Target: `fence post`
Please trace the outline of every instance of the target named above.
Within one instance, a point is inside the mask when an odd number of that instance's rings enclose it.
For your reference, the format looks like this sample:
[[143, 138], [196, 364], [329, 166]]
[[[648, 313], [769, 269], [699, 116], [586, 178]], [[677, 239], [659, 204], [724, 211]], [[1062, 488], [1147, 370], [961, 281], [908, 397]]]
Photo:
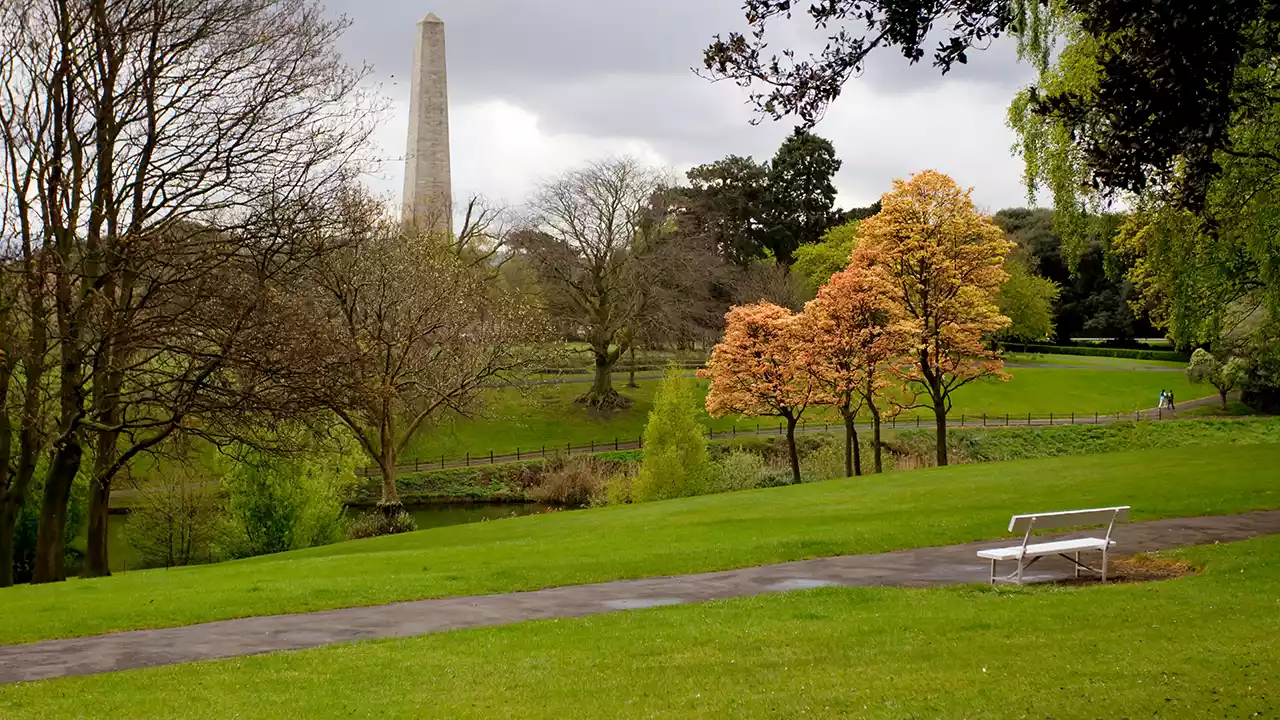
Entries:
[[1010, 417], [1008, 413], [1006, 415], [1006, 426], [1009, 426], [1010, 424]]
[[643, 449], [643, 444], [642, 435], [638, 436], [637, 443], [637, 448], [639, 449]]
[[983, 415], [983, 426], [986, 427], [987, 425], [987, 415], [985, 412]]
[[615, 443], [614, 441], [615, 450], [616, 452], [619, 448], [619, 442], [617, 437], [615, 435]]
[[470, 461], [470, 457], [469, 450], [466, 454], [466, 466], [469, 467]]
[[491, 465], [494, 464], [494, 452], [491, 448], [490, 455], [490, 459]]
[[1052, 426], [1054, 423], [1054, 416], [1052, 412], [1049, 415], [1050, 425]]
[[962, 428], [965, 426], [965, 415], [966, 414], [962, 413], [961, 420], [960, 424]]
[[541, 448], [541, 455], [544, 459], [546, 455], [546, 447], [544, 443]]
[[1032, 423], [1031, 413], [1029, 412], [1028, 411], [1027, 422], [1027, 423], [1029, 427]]
[[442, 453], [440, 463], [441, 469], [444, 469], [445, 465], [445, 457]]
[[520, 461], [521, 457], [521, 452], [519, 447], [517, 447], [516, 450], [516, 455], [517, 461]]
[[1071, 424], [1074, 425], [1075, 423], [1075, 414], [1073, 411], [1071, 414]]
[[1095, 412], [1095, 425], [1099, 424], [1100, 417], [1098, 412]]
[[920, 417], [917, 413], [915, 420], [916, 418], [916, 428], [920, 428]]
[[590, 449], [593, 454], [595, 451], [595, 445], [594, 440], [590, 440]]

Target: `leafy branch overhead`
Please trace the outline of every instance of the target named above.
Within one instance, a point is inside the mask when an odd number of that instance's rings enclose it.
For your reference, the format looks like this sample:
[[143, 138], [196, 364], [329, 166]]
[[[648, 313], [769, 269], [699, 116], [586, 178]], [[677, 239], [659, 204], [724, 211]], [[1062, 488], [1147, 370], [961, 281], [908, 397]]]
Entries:
[[1280, 6], [1266, 0], [1204, 0], [1182, 3], [1152, 3], [1123, 0], [1066, 0], [1055, 2], [988, 0], [821, 0], [806, 8], [807, 23], [826, 39], [821, 50], [804, 56], [792, 49], [772, 50], [768, 42], [771, 27], [791, 22], [797, 5], [790, 0], [746, 0], [742, 10], [750, 30], [717, 36], [704, 52], [703, 65], [708, 76], [753, 88], [751, 101], [762, 115], [778, 119], [792, 114], [812, 128], [848, 82], [863, 72], [867, 58], [876, 51], [895, 49], [914, 64], [926, 56], [926, 44], [938, 31], [943, 38], [932, 51], [932, 64], [945, 73], [967, 62], [970, 52], [983, 50], [1002, 35], [1013, 34], [1031, 59], [1045, 64], [1062, 21], [1077, 22], [1089, 36], [1103, 40], [1095, 60], [1099, 71], [1095, 88], [1033, 88], [1030, 108], [1039, 116], [1060, 119], [1075, 131], [1093, 188], [1106, 192], [1168, 188], [1186, 208], [1200, 209], [1221, 160], [1217, 153], [1248, 152], [1228, 130], [1233, 115], [1249, 106], [1240, 92], [1241, 71], [1259, 56], [1272, 58], [1280, 47]]

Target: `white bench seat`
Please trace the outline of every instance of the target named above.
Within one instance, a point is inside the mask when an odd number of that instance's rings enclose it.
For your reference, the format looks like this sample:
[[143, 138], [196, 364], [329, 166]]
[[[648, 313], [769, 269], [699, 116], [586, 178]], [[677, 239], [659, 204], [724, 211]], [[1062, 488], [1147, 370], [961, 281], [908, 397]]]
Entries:
[[[1008, 527], [1010, 532], [1025, 531], [1021, 545], [979, 550], [977, 556], [991, 561], [990, 583], [995, 584], [999, 580], [1022, 584], [1023, 572], [1042, 557], [1058, 555], [1073, 563], [1076, 577], [1084, 570], [1099, 574], [1104, 582], [1106, 578], [1109, 549], [1117, 544], [1110, 538], [1115, 524], [1127, 520], [1130, 508], [1126, 506], [1020, 515], [1013, 516]], [[1105, 537], [1089, 537], [1038, 543], [1029, 542], [1035, 529], [1041, 530], [1106, 525]], [[1101, 569], [1096, 569], [1081, 562], [1080, 552], [1101, 552]], [[1017, 569], [1005, 578], [997, 578], [996, 569], [998, 561], [1017, 561]]]
[[1080, 551], [1101, 551], [1104, 547], [1115, 546], [1116, 542], [1098, 538], [1080, 538], [1082, 539], [1067, 540], [1043, 543], [1030, 544], [1025, 547], [1007, 547], [978, 551], [978, 557], [1000, 561], [1015, 560], [1021, 557], [1033, 557]]

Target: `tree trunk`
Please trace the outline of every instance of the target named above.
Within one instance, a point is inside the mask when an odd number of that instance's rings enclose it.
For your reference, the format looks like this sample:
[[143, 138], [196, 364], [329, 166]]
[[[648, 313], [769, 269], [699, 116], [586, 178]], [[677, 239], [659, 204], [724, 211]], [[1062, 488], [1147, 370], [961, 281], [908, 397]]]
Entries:
[[787, 418], [787, 437], [790, 461], [792, 472], [793, 484], [801, 484], [801, 475], [797, 448], [795, 438], [795, 432], [797, 420], [793, 418]]
[[108, 556], [110, 485], [110, 481], [90, 481], [89, 494], [88, 541], [84, 568], [82, 573], [83, 577], [103, 577], [111, 575]]
[[73, 437], [65, 440], [56, 450], [46, 477], [39, 524], [32, 580], [33, 584], [61, 581], [65, 579], [65, 552], [67, 511], [73, 482], [79, 470], [82, 457], [82, 449], [78, 439]]
[[845, 434], [844, 459], [845, 467], [845, 477], [850, 478], [854, 476], [853, 449], [855, 429], [851, 420], [845, 416], [844, 421], [846, 433]]
[[938, 467], [943, 467], [948, 465], [948, 441], [947, 412], [944, 401], [935, 401], [936, 439], [936, 462]]
[[593, 349], [595, 361], [595, 373], [592, 388], [584, 395], [578, 398], [577, 402], [602, 410], [613, 409], [630, 406], [629, 400], [618, 393], [612, 386], [612, 373], [621, 351], [614, 351]]
[[870, 408], [872, 414], [873, 436], [874, 471], [878, 474], [883, 473], [882, 456], [881, 425], [881, 418], [878, 409], [872, 404]]
[[6, 493], [0, 506], [0, 587], [11, 587], [14, 583], [14, 535], [17, 518], [20, 512], [22, 504], [20, 500], [16, 500]]
[[859, 442], [856, 426], [856, 417], [846, 412], [843, 417], [846, 431], [845, 444], [845, 477], [861, 476], [861, 462]]
[[[109, 538], [109, 516], [112, 475], [112, 465], [117, 461], [118, 431], [111, 429], [98, 431], [93, 466], [93, 477], [89, 484], [89, 511], [86, 554], [83, 577], [105, 577], [111, 574], [108, 554]], [[118, 413], [113, 405], [107, 405], [110, 409], [99, 413], [103, 422], [118, 423]], [[110, 383], [108, 392], [112, 397], [118, 390], [118, 385], [111, 383], [112, 377], [104, 378], [104, 383]]]
[[403, 510], [403, 505], [398, 493], [396, 465], [396, 458], [391, 443], [385, 443], [381, 459], [378, 464], [381, 470], [382, 484], [382, 495], [378, 506], [385, 516], [391, 518], [400, 514]]
[[1228, 402], [1227, 397], [1229, 392], [1225, 390], [1220, 390], [1221, 406], [1224, 411], [1228, 409]]
[[639, 387], [636, 381], [636, 369], [635, 348], [633, 344], [629, 349], [630, 364], [629, 373], [629, 379], [628, 388], [637, 388]]

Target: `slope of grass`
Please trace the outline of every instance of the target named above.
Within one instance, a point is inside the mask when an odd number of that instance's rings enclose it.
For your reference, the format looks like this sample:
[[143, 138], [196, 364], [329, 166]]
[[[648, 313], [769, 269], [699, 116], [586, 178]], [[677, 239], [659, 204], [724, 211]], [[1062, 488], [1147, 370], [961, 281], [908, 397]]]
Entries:
[[[642, 435], [658, 380], [640, 380], [638, 389], [624, 389], [620, 380], [617, 388], [634, 400], [634, 407], [613, 413], [599, 413], [573, 402], [587, 387], [581, 383], [494, 389], [486, 393], [484, 413], [474, 419], [454, 418], [423, 430], [402, 455], [402, 462], [438, 462], [442, 455], [454, 460], [469, 453], [473, 458], [487, 458], [490, 452], [499, 455], [534, 451], [572, 446], [610, 446], [614, 440], [633, 441]], [[980, 418], [984, 413], [991, 417], [1046, 417], [1051, 413], [1063, 419], [1074, 413], [1083, 418], [1101, 414], [1128, 413], [1157, 406], [1159, 391], [1168, 387], [1181, 402], [1212, 392], [1191, 386], [1183, 374], [1102, 367], [1098, 369], [1027, 367], [1010, 369], [1011, 381], [984, 380], [962, 388], [955, 394], [954, 417]], [[704, 415], [701, 420], [716, 433], [777, 426], [777, 418], [712, 418]], [[838, 415], [825, 408], [812, 408], [805, 416], [809, 423], [839, 423]], [[926, 421], [932, 418], [931, 411], [909, 411], [901, 422], [912, 422], [917, 414]]]
[[[952, 429], [949, 433], [949, 448], [959, 462], [987, 462], [1119, 452], [1141, 449], [1174, 448], [1234, 444], [1280, 444], [1280, 419], [1259, 418], [1234, 420], [1219, 419], [1154, 422], [1125, 422], [1106, 425], [1071, 425], [1048, 427]], [[926, 458], [934, 452], [935, 439], [931, 430], [900, 431], [891, 439], [894, 449], [907, 450]]]
[[1056, 717], [1272, 717], [1280, 703], [1280, 654], [1273, 641], [1280, 631], [1280, 536], [1242, 543], [1191, 549], [1178, 554], [1207, 568], [1203, 575], [1147, 585], [999, 590], [972, 587], [930, 590], [830, 589], [443, 634], [0, 688], [0, 711], [28, 717], [513, 717]]
[[1280, 488], [1275, 469], [1280, 463], [1280, 446], [1262, 445], [1185, 449], [954, 467], [585, 511], [568, 512], [428, 530], [215, 565], [128, 573], [109, 578], [0, 590], [0, 644], [140, 628], [164, 627], [244, 616], [306, 611], [422, 598], [502, 592], [628, 578], [707, 571], [835, 555], [878, 552], [999, 537], [1010, 513], [1119, 504], [1134, 505], [1136, 519], [1225, 513], [1280, 507]]

